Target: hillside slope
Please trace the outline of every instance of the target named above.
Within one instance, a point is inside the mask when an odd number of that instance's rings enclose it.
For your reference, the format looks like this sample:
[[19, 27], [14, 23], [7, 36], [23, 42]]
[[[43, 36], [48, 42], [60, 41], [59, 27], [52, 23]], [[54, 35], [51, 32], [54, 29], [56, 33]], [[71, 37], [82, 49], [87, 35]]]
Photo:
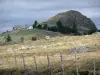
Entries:
[[25, 40], [31, 40], [32, 37], [37, 37], [37, 39], [45, 39], [45, 36], [55, 37], [56, 36], [60, 36], [64, 35], [56, 32], [54, 32], [40, 29], [33, 29], [35, 30], [31, 29], [33, 30], [24, 30], [18, 31], [20, 30], [12, 31], [11, 31], [4, 33], [0, 35], [1, 40], [3, 40], [3, 37], [7, 36], [8, 33], [11, 37], [14, 43], [15, 41], [16, 43], [20, 42], [20, 38], [23, 37], [24, 37]]

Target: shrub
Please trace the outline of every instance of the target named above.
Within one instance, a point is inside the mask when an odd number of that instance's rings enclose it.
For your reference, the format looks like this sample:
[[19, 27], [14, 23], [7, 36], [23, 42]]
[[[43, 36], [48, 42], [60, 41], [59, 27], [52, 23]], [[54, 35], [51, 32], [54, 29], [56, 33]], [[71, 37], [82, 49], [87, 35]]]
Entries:
[[24, 41], [24, 37], [21, 37], [20, 39], [23, 44]]
[[37, 27], [38, 29], [42, 29], [42, 25], [39, 24]]
[[48, 25], [46, 24], [44, 24], [43, 29], [49, 30], [48, 29]]
[[97, 32], [100, 32], [100, 29], [98, 29]]
[[90, 30], [88, 34], [91, 34], [97, 31], [98, 30], [93, 29], [91, 30]]
[[36, 37], [32, 37], [32, 41], [36, 41], [38, 39]]
[[48, 30], [51, 31], [57, 32], [57, 27], [55, 26], [51, 27], [48, 27]]

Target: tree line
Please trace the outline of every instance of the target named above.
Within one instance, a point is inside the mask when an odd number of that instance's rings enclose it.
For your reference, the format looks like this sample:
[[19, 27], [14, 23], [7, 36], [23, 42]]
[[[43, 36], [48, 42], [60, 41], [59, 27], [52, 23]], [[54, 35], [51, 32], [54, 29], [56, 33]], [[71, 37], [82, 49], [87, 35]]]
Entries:
[[59, 20], [57, 21], [55, 26], [50, 27], [46, 24], [41, 25], [41, 23], [38, 23], [37, 19], [32, 26], [33, 26], [33, 30], [35, 28], [48, 30], [49, 31], [59, 32], [65, 34], [70, 34], [71, 33], [75, 35], [82, 35], [91, 34], [97, 31], [95, 30], [91, 30], [87, 33], [84, 33], [82, 34], [78, 31], [77, 26], [77, 25], [74, 20], [73, 24], [72, 27], [71, 27], [67, 25], [61, 24], [63, 23]]
[[68, 26], [64, 26], [61, 22], [60, 20], [56, 22], [56, 26], [50, 27], [49, 28], [47, 24], [44, 24], [42, 25], [37, 22], [37, 19], [32, 26], [33, 26], [33, 30], [35, 28], [49, 30], [49, 31], [60, 32], [66, 34], [73, 33], [78, 34], [77, 29], [75, 23], [74, 24], [72, 28]]

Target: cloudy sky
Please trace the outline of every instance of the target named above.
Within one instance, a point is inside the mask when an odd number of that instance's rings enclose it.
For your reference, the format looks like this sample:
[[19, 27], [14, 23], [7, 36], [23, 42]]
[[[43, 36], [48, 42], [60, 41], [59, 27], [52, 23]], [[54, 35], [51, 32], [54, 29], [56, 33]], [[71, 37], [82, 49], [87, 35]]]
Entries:
[[98, 28], [100, 28], [100, 21], [99, 23], [100, 17], [100, 0], [0, 0], [0, 32], [2, 32], [10, 29], [15, 25], [29, 25], [35, 22], [34, 21], [34, 20], [43, 21], [55, 15], [60, 12], [64, 12], [70, 10], [76, 10], [80, 11], [83, 15], [85, 15], [90, 18], [91, 18]]

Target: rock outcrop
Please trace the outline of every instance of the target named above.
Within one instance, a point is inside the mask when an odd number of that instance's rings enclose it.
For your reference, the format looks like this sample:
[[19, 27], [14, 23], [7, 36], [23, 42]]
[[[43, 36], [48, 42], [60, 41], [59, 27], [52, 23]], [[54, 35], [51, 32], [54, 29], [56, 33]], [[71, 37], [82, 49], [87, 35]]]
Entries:
[[73, 28], [73, 24], [74, 26], [75, 24], [78, 31], [78, 33], [83, 34], [88, 34], [96, 31], [97, 29], [95, 25], [91, 19], [86, 17], [87, 16], [82, 15], [80, 12], [72, 10], [65, 12], [57, 14], [57, 15], [51, 18], [46, 21], [43, 22], [42, 25], [46, 24], [48, 27], [55, 27], [57, 23], [57, 21], [61, 21], [62, 25], [64, 26], [68, 26], [72, 28]]

